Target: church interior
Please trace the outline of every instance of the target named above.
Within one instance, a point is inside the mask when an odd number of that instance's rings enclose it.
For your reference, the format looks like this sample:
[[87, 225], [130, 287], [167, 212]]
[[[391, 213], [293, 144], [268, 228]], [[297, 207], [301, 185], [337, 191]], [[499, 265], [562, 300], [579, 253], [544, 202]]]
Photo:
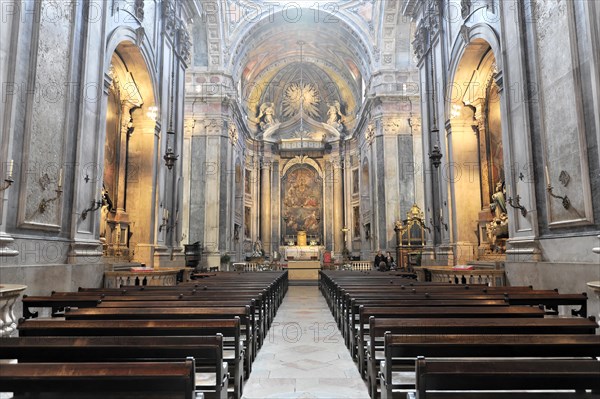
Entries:
[[[73, 2], [50, 0], [1, 0], [0, 5], [0, 177], [0, 393], [0, 398], [22, 397], [49, 368], [42, 362], [90, 362], [40, 381], [38, 386], [61, 397], [125, 397], [141, 386], [146, 398], [437, 398], [436, 390], [462, 391], [461, 398], [482, 397], [470, 390], [496, 390], [512, 397], [539, 398], [533, 391], [548, 389], [557, 397], [595, 398], [600, 390], [600, 339], [595, 318], [600, 316], [600, 6], [599, 0], [91, 0]], [[183, 363], [139, 365], [130, 359], [156, 357], [150, 349], [194, 346], [191, 378]], [[441, 358], [475, 358], [456, 365], [461, 382], [452, 379]], [[89, 366], [89, 384], [65, 380]], [[441, 356], [428, 332], [449, 338]], [[164, 324], [159, 335], [146, 321], [155, 318]], [[68, 345], [68, 336], [89, 335], [89, 339]], [[116, 371], [130, 374], [131, 384], [122, 383]], [[213, 382], [202, 380], [201, 371], [211, 370]], [[106, 363], [102, 350], [118, 353]], [[438, 367], [439, 381], [427, 377]], [[32, 354], [47, 350], [50, 358]]]

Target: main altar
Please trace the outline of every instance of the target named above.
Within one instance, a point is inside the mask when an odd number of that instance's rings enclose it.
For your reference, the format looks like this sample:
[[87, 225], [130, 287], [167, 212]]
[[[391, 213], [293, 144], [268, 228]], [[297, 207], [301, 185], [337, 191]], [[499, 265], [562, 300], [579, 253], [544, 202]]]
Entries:
[[295, 241], [292, 241], [288, 244], [293, 244], [297, 243], [299, 245], [289, 245], [283, 247], [283, 251], [284, 257], [288, 264], [288, 278], [291, 280], [318, 280], [321, 266], [320, 260], [324, 251], [324, 247], [319, 245], [315, 245], [311, 239], [312, 245], [307, 245], [307, 236], [305, 231], [298, 231]]
[[289, 261], [306, 260], [315, 260], [319, 261], [324, 250], [324, 247], [318, 246], [285, 246], [284, 249], [284, 254], [285, 260]]

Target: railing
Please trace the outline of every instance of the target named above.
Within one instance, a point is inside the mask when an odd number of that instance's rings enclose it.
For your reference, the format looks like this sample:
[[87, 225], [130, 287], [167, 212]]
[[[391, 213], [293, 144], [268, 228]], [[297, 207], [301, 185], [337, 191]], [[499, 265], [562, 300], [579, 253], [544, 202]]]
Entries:
[[237, 262], [232, 264], [234, 271], [243, 272], [241, 271], [248, 272], [256, 272], [272, 270], [281, 270], [280, 264], [265, 264], [253, 262]]
[[506, 285], [505, 270], [484, 269], [462, 270], [455, 270], [450, 267], [414, 267], [418, 281], [426, 281], [447, 283], [456, 284], [486, 284], [489, 286], [502, 286]]
[[134, 271], [109, 271], [104, 273], [104, 288], [118, 288], [122, 286], [144, 285], [147, 286], [175, 286], [177, 282], [177, 275], [180, 271], [178, 268], [173, 270], [164, 270], [142, 271], [138, 272]]
[[352, 261], [351, 264], [351, 270], [356, 271], [369, 271], [373, 269], [373, 265], [372, 262], [368, 261]]

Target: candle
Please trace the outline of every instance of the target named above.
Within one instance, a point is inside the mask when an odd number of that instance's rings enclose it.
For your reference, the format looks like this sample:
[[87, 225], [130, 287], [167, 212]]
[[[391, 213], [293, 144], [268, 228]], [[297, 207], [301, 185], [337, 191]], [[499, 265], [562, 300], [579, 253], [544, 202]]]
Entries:
[[8, 177], [12, 177], [13, 173], [14, 164], [14, 160], [11, 159], [9, 163], [8, 173]]
[[166, 209], [166, 218], [168, 221], [169, 217], [169, 211], [170, 210]]
[[59, 171], [58, 186], [59, 188], [63, 186], [62, 185], [63, 171], [62, 166]]
[[163, 219], [167, 219], [167, 209], [165, 208], [163, 208]]
[[548, 167], [546, 164], [545, 168], [545, 172], [547, 184], [549, 186], [551, 185], [549, 171], [548, 172]]

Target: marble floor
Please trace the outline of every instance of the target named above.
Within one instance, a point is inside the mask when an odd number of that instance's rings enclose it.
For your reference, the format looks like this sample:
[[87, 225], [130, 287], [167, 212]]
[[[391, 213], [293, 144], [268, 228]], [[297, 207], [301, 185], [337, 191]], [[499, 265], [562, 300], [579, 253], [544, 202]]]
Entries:
[[350, 356], [342, 337], [324, 299], [316, 286], [290, 286], [287, 295], [279, 309], [263, 346], [260, 350], [254, 363], [252, 372], [244, 387], [244, 399], [288, 398], [313, 398], [332, 399], [369, 398], [367, 388]]

